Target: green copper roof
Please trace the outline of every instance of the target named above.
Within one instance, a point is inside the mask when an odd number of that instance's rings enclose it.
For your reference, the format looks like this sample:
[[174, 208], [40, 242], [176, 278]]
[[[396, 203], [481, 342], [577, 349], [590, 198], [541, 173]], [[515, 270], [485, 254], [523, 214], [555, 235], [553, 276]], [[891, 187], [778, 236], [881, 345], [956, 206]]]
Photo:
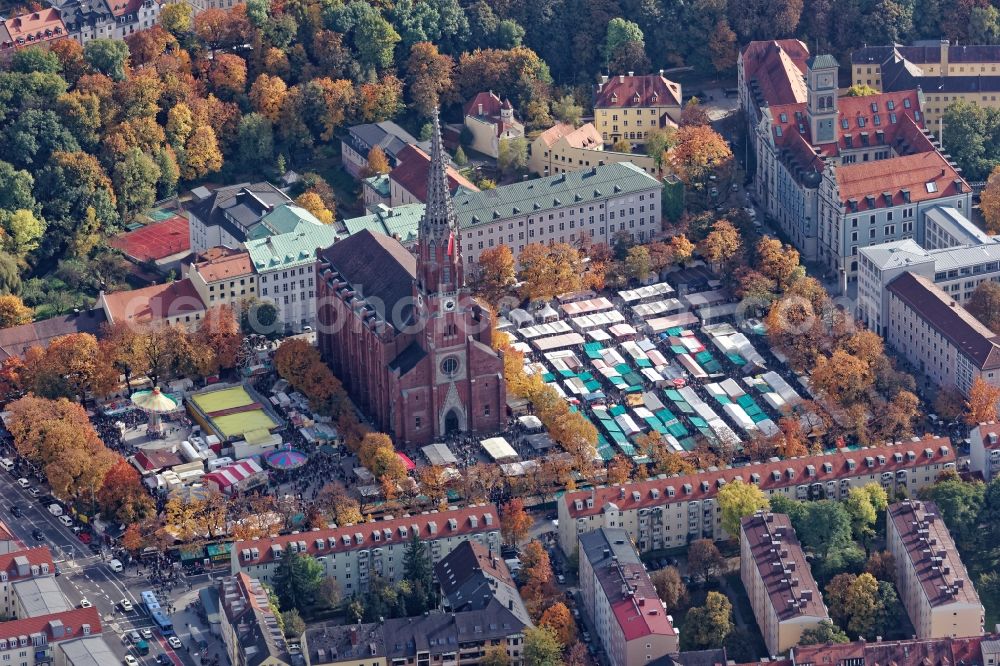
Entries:
[[248, 239], [263, 239], [273, 235], [290, 233], [298, 230], [301, 225], [306, 224], [323, 226], [322, 222], [306, 209], [293, 204], [281, 204], [262, 218], [259, 222], [249, 229], [247, 235]]
[[460, 229], [490, 223], [495, 220], [542, 213], [559, 208], [584, 205], [593, 201], [622, 196], [662, 186], [659, 181], [631, 163], [624, 162], [594, 167], [583, 171], [577, 171], [516, 183], [478, 192], [459, 191], [453, 199]]
[[326, 248], [336, 241], [336, 231], [332, 226], [320, 224], [316, 225], [307, 224], [301, 226], [298, 230], [291, 233], [275, 235], [267, 238], [246, 241], [245, 246], [257, 272], [287, 269], [315, 262], [315, 253], [318, 248]]
[[382, 197], [390, 197], [391, 192], [389, 176], [386, 174], [381, 174], [365, 178], [363, 182], [370, 187]]
[[350, 236], [366, 229], [372, 232], [394, 237], [405, 245], [416, 242], [420, 220], [424, 213], [425, 208], [424, 204], [406, 204], [392, 208], [380, 204], [373, 214], [342, 220]]

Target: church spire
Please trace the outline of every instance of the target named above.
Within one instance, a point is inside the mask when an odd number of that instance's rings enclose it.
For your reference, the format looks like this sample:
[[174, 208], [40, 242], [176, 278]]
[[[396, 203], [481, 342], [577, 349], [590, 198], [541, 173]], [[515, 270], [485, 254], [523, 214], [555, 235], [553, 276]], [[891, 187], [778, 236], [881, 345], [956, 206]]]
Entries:
[[448, 158], [443, 145], [438, 109], [435, 108], [432, 116], [433, 128], [425, 210], [419, 226], [418, 273], [418, 288], [425, 294], [453, 292], [465, 285], [460, 249], [458, 226], [450, 191], [447, 170]]
[[431, 144], [431, 162], [428, 176], [426, 209], [421, 224], [420, 233], [422, 240], [441, 239], [447, 240], [452, 232], [456, 231], [456, 220], [448, 184], [447, 169], [447, 158], [442, 141], [438, 109], [435, 107], [432, 117], [433, 129]]

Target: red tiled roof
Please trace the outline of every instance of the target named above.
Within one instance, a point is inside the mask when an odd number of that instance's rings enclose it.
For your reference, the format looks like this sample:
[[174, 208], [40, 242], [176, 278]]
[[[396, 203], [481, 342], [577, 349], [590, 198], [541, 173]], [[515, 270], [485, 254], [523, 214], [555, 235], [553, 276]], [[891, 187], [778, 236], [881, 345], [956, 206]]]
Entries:
[[109, 8], [115, 17], [119, 17], [134, 13], [141, 7], [143, 0], [106, 0]]
[[885, 289], [913, 310], [955, 347], [974, 362], [980, 370], [990, 370], [1000, 368], [1000, 338], [962, 307], [930, 280], [909, 272], [903, 272], [889, 283]]
[[[407, 145], [396, 155], [399, 163], [389, 174], [390, 179], [397, 183], [421, 202], [426, 203], [427, 195], [427, 183], [430, 166], [430, 157], [421, 149], [412, 145]], [[446, 169], [449, 191], [453, 192], [460, 186], [473, 191], [479, 191], [477, 187], [458, 172], [450, 166]]]
[[919, 666], [957, 664], [985, 664], [981, 643], [988, 641], [997, 641], [1000, 637], [996, 634], [982, 636], [891, 641], [857, 641], [852, 643], [799, 646], [793, 648], [794, 664], [835, 664], [856, 663], [862, 666], [893, 664], [897, 666]]
[[[903, 189], [908, 191], [910, 203], [956, 195], [969, 190], [955, 169], [938, 152], [925, 152], [881, 161], [844, 165], [837, 168], [836, 174], [841, 200], [846, 203], [855, 200], [859, 211], [882, 207], [898, 206], [904, 203]], [[887, 203], [884, 193], [890, 195]], [[956, 180], [962, 184], [960, 190]]]
[[[374, 545], [408, 541], [415, 530], [422, 540], [431, 541], [439, 538], [462, 537], [499, 530], [499, 515], [495, 504], [486, 504], [438, 512], [434, 512], [339, 527], [238, 542], [234, 543], [233, 552], [242, 566], [264, 564], [272, 561], [272, 545], [284, 550], [293, 542], [305, 542], [307, 553], [314, 556], [370, 548]], [[254, 548], [259, 550], [259, 558], [251, 560], [244, 559], [244, 552]], [[450, 518], [456, 521], [454, 530], [449, 524]], [[317, 541], [323, 541], [323, 549], [317, 547]], [[406, 529], [406, 536], [401, 535], [400, 528]], [[391, 538], [385, 539], [386, 529]], [[345, 543], [344, 538], [349, 539], [350, 544]], [[376, 541], [375, 532], [379, 535]]]
[[53, 8], [48, 8], [40, 11], [23, 14], [3, 21], [4, 26], [17, 47], [24, 47], [47, 41], [51, 41], [66, 36], [66, 28], [57, 10]]
[[110, 245], [118, 249], [135, 261], [140, 262], [157, 260], [180, 253], [190, 251], [189, 222], [187, 218], [178, 215], [117, 236], [109, 241]]
[[[10, 640], [40, 632], [46, 632], [48, 642], [55, 642], [79, 638], [88, 635], [100, 634], [102, 630], [98, 609], [94, 607], [73, 609], [57, 613], [19, 619], [0, 623], [0, 639]], [[62, 627], [61, 635], [56, 635], [53, 631], [53, 622], [58, 622]], [[89, 634], [85, 634], [83, 630], [83, 624], [89, 625]]]
[[253, 265], [248, 252], [246, 251], [212, 259], [195, 264], [194, 267], [204, 280], [208, 283], [239, 277], [243, 277], [253, 274]]
[[[465, 115], [475, 117], [499, 117], [502, 105], [501, 98], [491, 91], [478, 93], [465, 107]], [[482, 105], [482, 114], [479, 110], [479, 105]]]
[[153, 285], [142, 289], [103, 294], [104, 304], [110, 322], [148, 323], [204, 311], [205, 307], [198, 294], [187, 278], [160, 285]]
[[741, 55], [745, 81], [755, 89], [755, 96], [759, 104], [766, 102], [772, 106], [785, 104], [804, 103], [806, 99], [806, 86], [803, 78], [807, 68], [806, 63], [809, 57], [809, 51], [805, 44], [799, 40], [785, 39], [786, 40], [757, 41], [749, 43]]
[[[594, 491], [592, 508], [588, 508], [585, 501], [593, 496], [588, 490], [564, 493], [562, 501], [566, 502], [570, 517], [575, 518], [600, 515], [605, 504], [612, 503], [623, 511], [675, 503], [714, 498], [719, 488], [719, 481], [730, 482], [738, 478], [750, 483], [752, 473], [760, 476], [758, 486], [764, 491], [774, 489], [864, 475], [908, 469], [920, 465], [954, 462], [956, 458], [948, 439], [931, 436], [920, 439], [851, 451], [842, 449], [826, 454], [802, 457], [775, 462], [758, 463], [715, 471], [702, 471], [694, 474], [600, 488]], [[850, 471], [847, 462], [852, 459], [856, 462], [855, 470]], [[813, 466], [815, 476], [807, 476], [807, 466]], [[909, 461], [906, 452], [916, 453], [916, 460]], [[874, 466], [870, 468], [865, 464], [868, 457], [873, 458]], [[902, 454], [902, 460], [896, 461], [892, 455], [898, 452]], [[825, 472], [824, 462], [833, 466], [830, 472]], [[574, 500], [581, 500], [581, 509], [575, 507]], [[883, 456], [886, 463], [878, 464], [878, 456]], [[675, 495], [669, 496], [667, 488], [674, 488]], [[931, 449], [931, 457], [925, 456], [924, 449]], [[685, 484], [690, 485], [690, 492], [685, 492]], [[789, 469], [794, 473], [790, 479], [787, 473]], [[634, 499], [633, 492], [638, 492], [638, 499]], [[947, 447], [946, 453], [941, 451], [941, 447]], [[658, 497], [653, 496], [654, 489]]]
[[0, 570], [7, 572], [8, 578], [12, 580], [19, 578], [17, 571], [17, 566], [15, 559], [21, 557], [25, 557], [29, 566], [40, 566], [47, 563], [49, 571], [53, 571], [54, 567], [51, 552], [47, 546], [42, 546], [35, 548], [29, 548], [8, 553], [0, 554]]
[[619, 108], [663, 106], [681, 106], [681, 86], [661, 76], [654, 75], [632, 76], [623, 75], [612, 77], [598, 86], [594, 104], [594, 108]]
[[176, 453], [168, 450], [140, 450], [135, 454], [134, 458], [141, 468], [147, 471], [152, 471], [172, 467], [183, 463], [183, 459]]

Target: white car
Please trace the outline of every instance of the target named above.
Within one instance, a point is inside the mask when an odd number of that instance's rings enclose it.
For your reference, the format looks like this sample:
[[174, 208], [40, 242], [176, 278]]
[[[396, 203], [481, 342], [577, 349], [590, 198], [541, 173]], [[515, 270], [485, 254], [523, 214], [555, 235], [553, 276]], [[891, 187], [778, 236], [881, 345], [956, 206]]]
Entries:
[[130, 655], [126, 655], [124, 659], [124, 664], [127, 666], [139, 666], [139, 662], [134, 656]]
[[92, 604], [88, 599], [84, 598], [80, 600], [79, 608], [88, 608], [92, 607]]
[[147, 628], [142, 628], [140, 632], [143, 638], [148, 640], [152, 639], [153, 635], [151, 629]]
[[119, 604], [123, 611], [128, 612], [133, 611], [134, 607], [131, 601], [127, 599], [122, 599]]
[[69, 516], [65, 515], [60, 515], [58, 521], [66, 527], [72, 527], [73, 521]]
[[174, 649], [179, 649], [182, 647], [182, 643], [180, 639], [176, 636], [170, 636], [167, 640], [170, 647]]
[[18, 485], [22, 488], [29, 488], [31, 485], [30, 481], [26, 478], [22, 477], [17, 480]]

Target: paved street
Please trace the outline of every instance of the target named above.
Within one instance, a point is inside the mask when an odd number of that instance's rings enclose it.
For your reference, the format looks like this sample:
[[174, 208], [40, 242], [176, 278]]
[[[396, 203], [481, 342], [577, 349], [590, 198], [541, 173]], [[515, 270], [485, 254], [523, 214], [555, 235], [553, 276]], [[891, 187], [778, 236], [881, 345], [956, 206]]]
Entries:
[[[139, 656], [123, 637], [130, 631], [151, 628], [153, 623], [141, 607], [140, 592], [150, 586], [144, 575], [136, 575], [134, 567], [120, 573], [113, 573], [101, 556], [93, 554], [70, 529], [65, 527], [35, 498], [15, 484], [15, 479], [8, 473], [0, 471], [0, 517], [14, 535], [29, 547], [48, 545], [52, 551], [54, 561], [62, 574], [57, 579], [70, 604], [78, 606], [83, 599], [90, 601], [100, 612], [108, 645], [122, 658], [129, 651], [143, 664], [155, 664], [158, 653], [166, 653], [174, 664], [193, 664], [190, 659], [184, 659], [167, 646], [166, 642], [156, 631], [150, 645], [150, 654]], [[130, 599], [135, 609], [125, 614], [116, 604], [123, 598]], [[18, 518], [11, 515], [11, 509], [15, 504], [21, 508], [22, 516]], [[36, 529], [42, 533], [43, 541], [36, 540], [32, 534]]]

